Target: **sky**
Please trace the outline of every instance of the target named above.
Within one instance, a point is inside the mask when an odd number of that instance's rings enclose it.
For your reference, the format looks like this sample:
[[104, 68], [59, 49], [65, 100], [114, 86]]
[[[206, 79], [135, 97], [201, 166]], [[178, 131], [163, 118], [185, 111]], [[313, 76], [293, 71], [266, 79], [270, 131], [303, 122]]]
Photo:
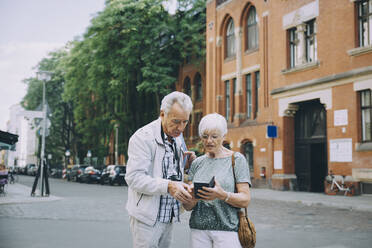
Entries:
[[[36, 76], [36, 66], [43, 58], [47, 57], [48, 53], [64, 46], [68, 41], [72, 41], [76, 37], [83, 35], [91, 20], [98, 12], [103, 10], [105, 5], [105, 0], [0, 0], [0, 130], [7, 131], [6, 124], [10, 117], [9, 109], [12, 105], [20, 103], [27, 90], [27, 85], [23, 83], [24, 79]], [[175, 0], [170, 0], [168, 4], [169, 9], [174, 9], [175, 4]]]

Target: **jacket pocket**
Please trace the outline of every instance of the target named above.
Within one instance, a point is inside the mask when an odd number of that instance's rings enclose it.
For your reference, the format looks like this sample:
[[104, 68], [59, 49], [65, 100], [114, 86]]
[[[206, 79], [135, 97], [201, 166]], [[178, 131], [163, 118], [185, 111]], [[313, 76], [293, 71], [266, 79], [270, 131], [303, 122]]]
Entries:
[[136, 206], [138, 206], [143, 196], [143, 192], [141, 195], [142, 196], [140, 196], [138, 201], [137, 202]]

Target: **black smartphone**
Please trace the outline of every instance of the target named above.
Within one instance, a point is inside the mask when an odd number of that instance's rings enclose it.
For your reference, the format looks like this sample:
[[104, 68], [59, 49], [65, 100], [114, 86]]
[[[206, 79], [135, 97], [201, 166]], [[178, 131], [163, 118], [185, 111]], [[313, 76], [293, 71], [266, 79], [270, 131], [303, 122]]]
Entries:
[[202, 198], [197, 195], [197, 194], [199, 190], [202, 190], [203, 185], [204, 187], [208, 187], [213, 188], [215, 185], [215, 177], [213, 176], [209, 183], [194, 182], [194, 192], [195, 198], [201, 199], [199, 198]]

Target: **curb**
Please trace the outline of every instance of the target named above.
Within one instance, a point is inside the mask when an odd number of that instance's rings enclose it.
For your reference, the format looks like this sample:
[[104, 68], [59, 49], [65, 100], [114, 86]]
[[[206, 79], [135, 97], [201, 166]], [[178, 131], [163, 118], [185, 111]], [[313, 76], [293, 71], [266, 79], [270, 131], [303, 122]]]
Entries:
[[17, 183], [13, 184], [10, 184], [6, 185], [6, 194], [0, 196], [0, 205], [5, 204], [13, 204], [24, 203], [43, 202], [47, 202], [54, 201], [62, 199], [63, 198], [51, 195], [47, 197], [45, 197], [37, 196], [40, 194], [38, 190], [36, 190], [36, 196], [32, 197], [30, 195], [31, 191], [31, 187], [30, 187]]
[[327, 195], [320, 193], [305, 192], [289, 191], [279, 191], [268, 189], [262, 189], [255, 188], [251, 189], [252, 199], [257, 199], [275, 201], [290, 202], [295, 203], [299, 203], [303, 204], [307, 206], [322, 206], [335, 208], [352, 210], [365, 211], [372, 212], [372, 195], [350, 196], [338, 196]]

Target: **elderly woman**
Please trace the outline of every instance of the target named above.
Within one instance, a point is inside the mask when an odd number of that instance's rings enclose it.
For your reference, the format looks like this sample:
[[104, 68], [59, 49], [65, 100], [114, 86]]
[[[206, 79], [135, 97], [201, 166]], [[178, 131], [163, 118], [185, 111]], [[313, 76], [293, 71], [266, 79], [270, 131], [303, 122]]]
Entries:
[[[241, 247], [238, 236], [238, 210], [248, 206], [250, 201], [250, 179], [249, 168], [246, 159], [241, 153], [231, 151], [223, 146], [223, 141], [227, 131], [227, 124], [225, 118], [217, 113], [204, 116], [199, 125], [199, 132], [205, 151], [205, 155], [201, 156], [194, 160], [190, 168], [188, 179], [193, 182], [209, 182], [214, 175], [216, 184], [213, 188], [203, 187], [195, 197], [190, 201], [182, 206], [187, 210], [192, 211], [189, 223], [191, 230], [191, 247]], [[232, 166], [232, 156], [234, 156], [235, 164], [235, 171], [237, 192], [234, 191], [235, 184]]]

